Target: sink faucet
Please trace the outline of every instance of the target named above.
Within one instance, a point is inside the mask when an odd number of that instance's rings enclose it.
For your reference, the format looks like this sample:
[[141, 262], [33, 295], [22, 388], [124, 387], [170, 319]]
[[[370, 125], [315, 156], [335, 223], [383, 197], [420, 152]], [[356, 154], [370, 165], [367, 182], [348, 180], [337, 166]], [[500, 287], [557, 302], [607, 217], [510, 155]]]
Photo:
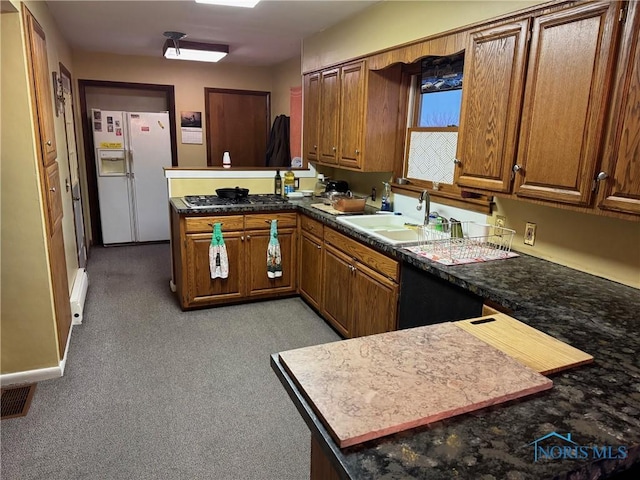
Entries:
[[419, 212], [422, 208], [422, 202], [425, 201], [425, 205], [424, 220], [423, 225], [429, 225], [430, 200], [430, 196], [427, 190], [423, 190], [420, 195], [418, 199], [419, 203], [416, 208]]

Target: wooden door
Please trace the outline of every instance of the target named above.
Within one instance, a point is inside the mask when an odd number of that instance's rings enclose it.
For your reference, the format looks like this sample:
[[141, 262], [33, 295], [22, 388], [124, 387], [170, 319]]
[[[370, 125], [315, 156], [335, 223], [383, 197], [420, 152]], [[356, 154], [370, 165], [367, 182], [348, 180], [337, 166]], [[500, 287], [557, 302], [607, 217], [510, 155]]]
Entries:
[[353, 272], [352, 306], [353, 336], [361, 336], [388, 332], [396, 329], [398, 294], [398, 285], [360, 263]]
[[326, 164], [332, 164], [334, 165], [338, 163], [338, 146], [340, 85], [339, 78], [339, 68], [323, 71], [320, 78], [320, 156], [319, 161]]
[[297, 255], [296, 240], [296, 230], [289, 228], [278, 228], [278, 241], [280, 245], [282, 260], [282, 277], [269, 278], [267, 274], [267, 250], [270, 239], [270, 230], [251, 231], [246, 234], [248, 289], [248, 296], [272, 295], [276, 293], [286, 294], [295, 292], [296, 286]]
[[352, 260], [343, 253], [331, 246], [325, 243], [323, 258], [324, 270], [322, 304], [321, 311], [338, 332], [346, 338], [350, 338], [353, 335], [351, 317], [351, 303], [354, 299], [352, 294], [353, 272]]
[[344, 66], [341, 70], [340, 107], [340, 148], [339, 164], [345, 166], [353, 168], [361, 168], [362, 148], [362, 134], [364, 115], [365, 81], [365, 71], [363, 61]]
[[64, 357], [72, 321], [62, 220], [63, 215], [59, 173], [58, 169], [51, 90], [52, 83], [48, 65], [46, 39], [42, 28], [23, 3], [22, 10], [26, 36], [29, 42], [28, 55], [34, 102], [33, 114], [35, 123], [38, 127], [38, 137], [39, 149], [37, 153], [40, 161], [39, 171], [45, 215], [50, 275], [57, 333], [59, 359]]
[[615, 83], [616, 87], [612, 112], [611, 112], [602, 171], [607, 176], [600, 182], [599, 207], [603, 209], [636, 214], [640, 214], [640, 46], [640, 4], [636, 2], [629, 2], [627, 15], [623, 33]]
[[186, 265], [185, 270], [187, 277], [187, 285], [186, 294], [183, 302], [185, 307], [199, 306], [241, 299], [244, 295], [244, 284], [245, 272], [243, 232], [224, 232], [224, 240], [227, 252], [229, 264], [229, 274], [227, 279], [220, 278], [212, 279], [210, 275], [209, 258], [209, 248], [211, 241], [211, 233], [186, 234]]
[[322, 241], [311, 235], [302, 231], [300, 246], [300, 273], [299, 288], [301, 295], [309, 301], [315, 308], [320, 309], [322, 288]]
[[320, 73], [309, 74], [304, 76], [304, 119], [303, 126], [304, 148], [304, 153], [308, 161], [318, 161], [319, 135], [320, 96]]
[[50, 231], [54, 232], [58, 229], [62, 228], [63, 209], [59, 172], [59, 166], [57, 160], [45, 167], [45, 182], [47, 211], [47, 217]]
[[471, 32], [465, 56], [463, 95], [457, 149], [457, 167], [454, 172], [457, 185], [507, 193], [511, 187], [511, 170], [515, 160], [518, 127], [521, 111], [527, 48], [526, 41], [530, 20], [525, 19], [496, 27], [491, 27]]
[[232, 167], [247, 167], [266, 166], [266, 154], [267, 144], [270, 128], [270, 119], [269, 92], [237, 90], [230, 90], [207, 88], [205, 92], [206, 104], [206, 121], [208, 166], [222, 166], [223, 153], [229, 151]]
[[58, 339], [58, 350], [60, 359], [64, 358], [67, 342], [71, 328], [72, 320], [67, 272], [63, 231], [61, 227], [53, 232], [49, 239], [50, 264], [52, 283], [57, 335]]
[[49, 69], [45, 34], [42, 28], [23, 4], [23, 11], [29, 43], [29, 55], [33, 76], [35, 102], [39, 113], [37, 118], [38, 136], [42, 152], [42, 161], [45, 166], [51, 164], [57, 157], [52, 95], [52, 77]]
[[595, 172], [598, 163], [609, 90], [609, 78], [613, 63], [613, 54], [618, 27], [619, 3], [609, 1], [582, 4], [535, 18], [533, 23], [531, 44], [517, 162], [519, 169], [515, 176], [514, 192], [520, 197], [536, 198], [577, 205], [587, 205], [590, 200]]

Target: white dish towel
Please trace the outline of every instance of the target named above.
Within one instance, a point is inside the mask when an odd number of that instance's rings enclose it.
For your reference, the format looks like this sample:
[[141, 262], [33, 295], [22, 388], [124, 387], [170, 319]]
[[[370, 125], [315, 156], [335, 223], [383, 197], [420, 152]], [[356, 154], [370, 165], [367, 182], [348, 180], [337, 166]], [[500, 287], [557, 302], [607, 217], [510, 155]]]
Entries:
[[277, 220], [272, 220], [271, 223], [270, 234], [270, 238], [267, 250], [267, 274], [269, 278], [273, 278], [282, 277], [282, 261], [280, 244], [278, 240], [277, 225]]
[[209, 247], [209, 258], [210, 274], [212, 279], [219, 278], [228, 279], [229, 271], [229, 265], [227, 252], [223, 237], [220, 223], [215, 223], [213, 227], [213, 232], [210, 246]]

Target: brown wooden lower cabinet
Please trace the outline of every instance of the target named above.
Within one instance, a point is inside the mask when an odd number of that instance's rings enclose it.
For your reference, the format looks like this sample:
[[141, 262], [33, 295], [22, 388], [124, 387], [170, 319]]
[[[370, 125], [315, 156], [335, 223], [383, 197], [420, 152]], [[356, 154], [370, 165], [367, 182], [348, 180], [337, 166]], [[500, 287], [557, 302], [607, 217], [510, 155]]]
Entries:
[[270, 231], [266, 230], [248, 233], [245, 238], [247, 266], [247, 274], [248, 288], [246, 294], [251, 297], [280, 292], [289, 293], [295, 291], [296, 285], [295, 283], [297, 264], [294, 260], [297, 256], [297, 235], [295, 229], [278, 229], [278, 240], [283, 258], [282, 267], [282, 277], [270, 278], [265, 274], [266, 253], [270, 239]]
[[239, 300], [244, 297], [244, 289], [245, 243], [242, 239], [243, 231], [238, 232], [225, 232], [224, 237], [229, 263], [229, 276], [225, 279], [211, 279], [209, 265], [209, 248], [212, 236], [210, 233], [187, 234], [186, 239], [186, 262], [185, 269], [187, 277], [186, 288], [186, 307], [205, 305], [227, 301]]
[[340, 477], [322, 450], [322, 448], [319, 443], [313, 435], [311, 435], [311, 451], [310, 474], [310, 480], [340, 480]]
[[323, 296], [321, 311], [324, 316], [333, 326], [339, 333], [348, 338], [353, 337], [352, 317], [351, 312], [352, 308], [353, 268], [355, 268], [351, 265], [352, 259], [347, 256], [343, 253], [330, 245], [325, 244], [323, 261], [324, 265]]
[[[396, 329], [398, 294], [399, 290], [397, 281], [398, 263], [361, 244], [326, 227], [323, 258], [323, 289], [321, 313], [341, 334], [348, 338], [387, 332]], [[393, 279], [379, 272], [392, 273]]]
[[299, 267], [300, 271], [299, 282], [299, 292], [312, 306], [319, 310], [321, 305], [322, 297], [323, 263], [323, 249], [322, 240], [308, 233], [303, 230], [300, 239], [300, 248]]
[[[184, 309], [239, 302], [247, 299], [276, 297], [295, 293], [297, 288], [297, 213], [260, 214], [217, 216], [186, 216], [172, 212], [172, 247], [174, 279], [181, 306]], [[214, 223], [221, 223], [229, 264], [229, 277], [211, 279], [209, 265], [209, 247]], [[271, 279], [267, 276], [266, 265], [266, 254], [270, 236], [270, 227], [269, 222], [273, 219], [279, 220], [278, 237], [282, 254], [283, 276]]]

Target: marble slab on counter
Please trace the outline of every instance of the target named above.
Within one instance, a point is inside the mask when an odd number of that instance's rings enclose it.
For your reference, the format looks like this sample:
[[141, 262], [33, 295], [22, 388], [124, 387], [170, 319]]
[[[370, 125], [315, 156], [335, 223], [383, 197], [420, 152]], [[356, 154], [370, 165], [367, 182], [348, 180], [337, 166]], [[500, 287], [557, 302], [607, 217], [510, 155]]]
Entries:
[[285, 368], [319, 415], [339, 446], [343, 448], [433, 422], [542, 391], [553, 387], [550, 380], [451, 323], [446, 323], [347, 340], [283, 352], [278, 355]]

